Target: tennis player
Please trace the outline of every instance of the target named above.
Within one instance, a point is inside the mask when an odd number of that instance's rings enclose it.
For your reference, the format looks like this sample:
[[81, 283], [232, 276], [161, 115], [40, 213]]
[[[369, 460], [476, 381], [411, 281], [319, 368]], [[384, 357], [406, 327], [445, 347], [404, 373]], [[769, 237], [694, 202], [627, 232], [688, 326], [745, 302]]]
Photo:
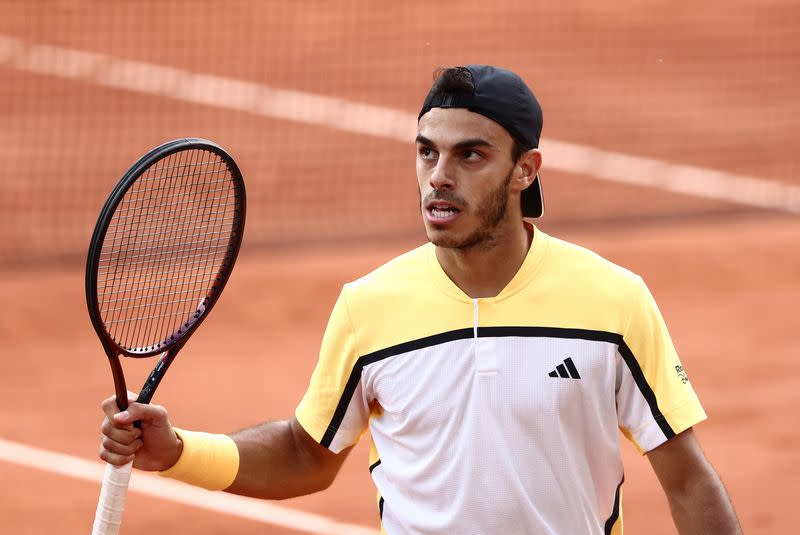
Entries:
[[[735, 512], [722, 483], [703, 453], [691, 428], [706, 417], [677, 355], [658, 308], [641, 278], [589, 251], [550, 236], [525, 219], [543, 215], [539, 142], [543, 113], [533, 93], [515, 73], [490, 66], [472, 65], [441, 70], [419, 112], [416, 166], [423, 221], [430, 242], [396, 258], [362, 278], [344, 286], [330, 318], [311, 383], [291, 420], [270, 422], [226, 436], [174, 429], [163, 406], [134, 404], [119, 414], [112, 397], [105, 401], [100, 458], [118, 465], [133, 459], [135, 466], [210, 489], [264, 498], [284, 498], [320, 491], [330, 485], [349, 451], [368, 427], [371, 438], [370, 470], [376, 486], [384, 534], [622, 534], [621, 488], [624, 480], [618, 428], [649, 460], [669, 501], [674, 522], [681, 534], [741, 534]], [[141, 419], [141, 431], [131, 425]]]

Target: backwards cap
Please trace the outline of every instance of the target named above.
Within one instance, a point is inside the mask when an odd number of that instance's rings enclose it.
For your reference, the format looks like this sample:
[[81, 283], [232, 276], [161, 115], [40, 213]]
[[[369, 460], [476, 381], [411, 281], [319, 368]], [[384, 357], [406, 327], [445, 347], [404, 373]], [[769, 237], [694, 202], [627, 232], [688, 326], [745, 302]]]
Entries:
[[[459, 92], [449, 93], [440, 91], [435, 81], [423, 104], [418, 119], [433, 108], [464, 108], [493, 120], [507, 130], [511, 136], [527, 150], [538, 147], [543, 120], [541, 107], [531, 90], [518, 75], [508, 70], [486, 65], [467, 65], [459, 68], [469, 72], [475, 89], [471, 92]], [[532, 184], [521, 193], [522, 213], [524, 217], [540, 217], [544, 211], [543, 194], [538, 172]]]

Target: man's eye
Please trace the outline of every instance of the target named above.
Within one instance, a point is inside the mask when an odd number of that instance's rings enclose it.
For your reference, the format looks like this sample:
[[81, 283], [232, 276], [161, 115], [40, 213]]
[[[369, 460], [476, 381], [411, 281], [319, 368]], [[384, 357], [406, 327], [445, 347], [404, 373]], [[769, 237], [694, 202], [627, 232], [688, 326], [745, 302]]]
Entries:
[[479, 152], [468, 150], [470, 151], [465, 151], [463, 156], [465, 160], [470, 161], [476, 161], [483, 157], [482, 156]]
[[425, 147], [423, 147], [419, 149], [419, 154], [422, 159], [427, 160], [434, 159], [436, 156], [436, 152], [432, 149]]

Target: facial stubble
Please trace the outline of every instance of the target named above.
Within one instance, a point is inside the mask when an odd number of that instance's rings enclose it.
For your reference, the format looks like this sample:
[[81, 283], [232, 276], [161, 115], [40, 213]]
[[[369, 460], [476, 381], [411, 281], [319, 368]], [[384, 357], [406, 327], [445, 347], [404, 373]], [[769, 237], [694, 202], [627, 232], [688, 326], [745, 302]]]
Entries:
[[[508, 208], [508, 194], [514, 167], [496, 189], [489, 193], [484, 202], [477, 208], [476, 213], [481, 221], [479, 227], [465, 237], [460, 239], [452, 236], [442, 236], [431, 239], [432, 243], [438, 247], [453, 249], [462, 252], [475, 248], [490, 249], [497, 243], [497, 230], [505, 219]], [[425, 202], [420, 201], [420, 209], [424, 212], [424, 206], [427, 202], [435, 200], [455, 202], [461, 204], [464, 208], [468, 208], [464, 200], [448, 190], [435, 191], [428, 195]]]

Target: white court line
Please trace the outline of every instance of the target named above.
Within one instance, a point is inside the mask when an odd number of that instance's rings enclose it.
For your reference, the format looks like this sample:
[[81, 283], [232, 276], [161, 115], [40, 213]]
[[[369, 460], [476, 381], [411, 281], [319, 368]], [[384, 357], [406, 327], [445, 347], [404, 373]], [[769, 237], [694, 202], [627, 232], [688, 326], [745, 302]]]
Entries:
[[[323, 516], [293, 509], [270, 502], [219, 492], [213, 492], [143, 472], [135, 471], [130, 480], [130, 491], [141, 494], [250, 520], [312, 534], [325, 535], [377, 535], [378, 529], [339, 522]], [[98, 461], [92, 461], [25, 445], [0, 438], [0, 461], [6, 462], [68, 477], [97, 483], [98, 495], [105, 465]], [[87, 527], [92, 520], [87, 518]]]
[[[13, 37], [0, 35], [0, 63], [19, 70], [86, 82], [91, 84], [249, 113], [260, 116], [316, 125], [359, 134], [409, 142], [416, 136], [416, 115], [403, 111], [333, 97], [274, 87], [262, 84], [114, 57], [104, 54], [31, 43]], [[617, 182], [757, 207], [800, 213], [800, 186], [653, 159], [634, 156], [546, 138], [541, 147], [545, 156], [545, 170], [552, 169]]]

